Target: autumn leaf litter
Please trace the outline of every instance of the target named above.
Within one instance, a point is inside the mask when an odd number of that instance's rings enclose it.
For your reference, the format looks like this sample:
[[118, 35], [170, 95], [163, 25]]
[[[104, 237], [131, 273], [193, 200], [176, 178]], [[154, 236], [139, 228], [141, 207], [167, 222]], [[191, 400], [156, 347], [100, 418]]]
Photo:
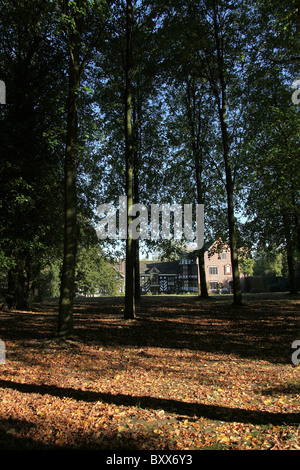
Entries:
[[51, 338], [57, 320], [55, 303], [36, 305], [31, 311], [0, 314], [0, 338], [6, 342], [7, 358], [6, 364], [0, 366], [0, 449], [145, 449], [149, 450], [206, 449], [253, 449], [300, 450], [299, 368], [291, 363], [291, 343], [296, 339], [299, 316], [299, 300], [252, 302], [237, 310], [231, 309], [229, 301], [209, 302], [198, 301], [192, 298], [154, 298], [143, 299], [137, 309], [138, 320], [127, 321], [122, 318], [123, 300], [118, 298], [76, 302], [74, 321], [74, 336], [64, 341]]

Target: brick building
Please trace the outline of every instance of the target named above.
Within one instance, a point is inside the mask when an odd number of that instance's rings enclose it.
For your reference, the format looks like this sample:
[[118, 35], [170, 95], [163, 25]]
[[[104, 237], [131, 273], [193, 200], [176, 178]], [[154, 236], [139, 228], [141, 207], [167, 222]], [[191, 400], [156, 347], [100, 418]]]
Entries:
[[208, 287], [209, 292], [213, 293], [220, 292], [221, 289], [230, 291], [232, 287], [232, 275], [231, 256], [230, 249], [228, 245], [224, 245], [220, 251], [218, 248], [217, 243], [213, 243], [205, 252], [205, 260], [206, 280]]
[[179, 276], [180, 272], [180, 266], [179, 262], [169, 262], [147, 261], [142, 261], [140, 264], [140, 281], [141, 293], [144, 294], [150, 292], [157, 295], [158, 294], [165, 293], [174, 294], [179, 292], [180, 288]]
[[[198, 289], [199, 270], [196, 255], [194, 251], [189, 251], [184, 253], [179, 261], [170, 262], [152, 261], [142, 261], [140, 264], [140, 285], [142, 294], [149, 293], [155, 294], [168, 293], [192, 292], [197, 293]], [[216, 242], [211, 245], [207, 245], [205, 252], [205, 265], [207, 286], [210, 293], [224, 292], [230, 292], [232, 287], [232, 273], [230, 249], [227, 245], [223, 245], [221, 250]]]

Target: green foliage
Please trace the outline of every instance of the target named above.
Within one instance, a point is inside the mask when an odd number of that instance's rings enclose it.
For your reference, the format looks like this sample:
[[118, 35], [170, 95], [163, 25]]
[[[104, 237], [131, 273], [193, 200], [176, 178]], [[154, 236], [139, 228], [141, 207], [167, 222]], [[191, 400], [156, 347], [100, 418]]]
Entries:
[[122, 286], [122, 281], [119, 277], [119, 273], [106, 257], [98, 245], [90, 247], [81, 247], [77, 257], [76, 276], [75, 280], [77, 293], [87, 296], [102, 295], [108, 295], [112, 296], [121, 292]]
[[61, 268], [61, 264], [60, 260], [52, 262], [49, 266], [44, 267], [40, 272], [35, 282], [34, 283], [34, 287], [36, 287], [37, 291], [32, 293], [34, 300], [41, 301], [50, 298], [58, 298], [60, 294], [60, 282]]
[[239, 266], [242, 273], [249, 276], [253, 274], [255, 262], [252, 258], [247, 256], [244, 256], [239, 259]]
[[281, 252], [276, 253], [272, 252], [270, 253], [264, 252], [259, 255], [255, 261], [253, 268], [253, 274], [256, 276], [282, 276], [283, 272], [283, 253]]
[[[62, 64], [63, 52], [59, 47], [59, 41], [55, 34], [53, 2], [29, 1], [16, 4], [4, 1], [1, 6], [0, 33], [0, 41], [2, 45], [0, 53], [0, 73], [6, 84], [7, 92], [7, 104], [3, 110], [0, 122], [1, 141], [0, 192], [1, 207], [0, 214], [0, 239], [1, 267], [8, 271], [18, 269], [22, 275], [18, 279], [26, 279], [28, 283], [34, 279], [46, 257], [53, 257], [57, 252], [61, 239], [63, 196], [63, 187], [61, 178], [60, 139], [59, 133], [55, 140], [49, 138], [63, 122], [64, 117], [57, 109], [57, 103], [63, 100], [65, 80]], [[30, 293], [24, 283], [17, 288]]]
[[[234, 214], [242, 214], [248, 220], [240, 226], [238, 246], [244, 246], [245, 239], [259, 251], [268, 246], [273, 253], [283, 253], [271, 260], [260, 254], [257, 260], [240, 259], [241, 271], [249, 274], [274, 275], [291, 274], [300, 251], [299, 148], [299, 107], [291, 102], [291, 84], [298, 76], [299, 55], [297, 45], [299, 11], [295, 0], [259, 1], [182, 1], [142, 0], [134, 3], [132, 49], [132, 122], [134, 142], [137, 197], [141, 203], [188, 203], [196, 201], [197, 191], [194, 163], [196, 155], [200, 163], [201, 193], [205, 208], [205, 239], [228, 238], [228, 195], [233, 196]], [[17, 2], [1, 0], [0, 37], [0, 74], [7, 87], [7, 106], [1, 107], [0, 222], [0, 267], [2, 275], [19, 270], [26, 281], [39, 284], [40, 297], [58, 296], [64, 219], [63, 161], [65, 152], [68, 53], [76, 44], [79, 48], [82, 79], [79, 93], [77, 178], [79, 242], [95, 220], [95, 207], [104, 202], [116, 202], [125, 192], [124, 116], [126, 37], [125, 2], [70, 0], [56, 3], [50, 0], [21, 0]], [[103, 292], [115, 292], [113, 276], [104, 258], [89, 250], [78, 253], [77, 282], [81, 290], [91, 295], [98, 289]], [[171, 242], [161, 244], [169, 258], [177, 253]], [[226, 166], [223, 161], [224, 145], [228, 147]], [[226, 172], [232, 176], [232, 187], [226, 183]], [[107, 287], [100, 281], [106, 274], [109, 281]], [[223, 129], [218, 123], [222, 114]]]

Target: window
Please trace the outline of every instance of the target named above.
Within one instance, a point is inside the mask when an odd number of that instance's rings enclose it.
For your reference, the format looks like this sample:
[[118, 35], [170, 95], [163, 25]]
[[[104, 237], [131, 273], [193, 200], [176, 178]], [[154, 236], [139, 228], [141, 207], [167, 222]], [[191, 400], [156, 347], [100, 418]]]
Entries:
[[209, 274], [212, 275], [217, 275], [218, 273], [218, 268], [215, 266], [210, 266], [209, 269]]
[[230, 265], [226, 265], [225, 267], [224, 265], [224, 272], [226, 275], [230, 275], [231, 273], [231, 267]]
[[225, 252], [224, 251], [221, 255], [222, 259], [225, 260], [227, 259], [227, 253]]
[[197, 265], [192, 265], [191, 268], [191, 274], [196, 275], [197, 275], [198, 271], [198, 269]]
[[218, 288], [218, 282], [216, 281], [211, 281], [210, 283], [209, 281], [209, 286], [210, 290], [217, 290]]
[[168, 284], [170, 285], [174, 285], [174, 278], [169, 277], [168, 280]]

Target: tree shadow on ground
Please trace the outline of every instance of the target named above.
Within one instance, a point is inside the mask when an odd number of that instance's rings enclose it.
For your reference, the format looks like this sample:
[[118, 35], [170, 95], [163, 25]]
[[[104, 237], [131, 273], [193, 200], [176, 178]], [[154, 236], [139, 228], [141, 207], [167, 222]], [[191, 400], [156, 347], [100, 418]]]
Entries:
[[208, 419], [229, 422], [236, 422], [257, 425], [280, 425], [299, 426], [300, 422], [300, 413], [276, 413], [265, 411], [257, 411], [245, 409], [195, 403], [191, 403], [170, 399], [159, 398], [148, 396], [135, 396], [123, 394], [115, 394], [81, 390], [81, 389], [66, 388], [43, 384], [41, 385], [21, 383], [5, 380], [0, 380], [0, 387], [18, 391], [22, 393], [34, 393], [53, 396], [61, 398], [62, 397], [88, 402], [95, 402], [99, 401], [120, 406], [137, 407], [147, 409], [161, 410], [177, 415], [198, 418], [202, 417]]
[[259, 391], [262, 395], [266, 396], [270, 396], [283, 395], [281, 394], [288, 395], [296, 395], [300, 394], [300, 385], [294, 384], [285, 384], [287, 385], [282, 385], [274, 387], [267, 388]]
[[[142, 299], [137, 308], [137, 319], [133, 321], [125, 321], [123, 317], [124, 298], [77, 299], [74, 308], [74, 332], [85, 344], [119, 347], [159, 347], [182, 350], [186, 349], [211, 353], [230, 354], [245, 358], [266, 360], [272, 363], [291, 364], [292, 344], [299, 319], [299, 303], [293, 304], [274, 296], [274, 300], [248, 302], [243, 308], [232, 308], [229, 300], [219, 300], [197, 301], [197, 298], [160, 296]], [[17, 312], [1, 315], [0, 338], [4, 340], [21, 340], [26, 348], [26, 341], [34, 339], [43, 340], [55, 335], [57, 316], [55, 303], [47, 303], [34, 306], [31, 313]]]
[[18, 432], [25, 433], [31, 428], [35, 428], [35, 425], [23, 419], [13, 419], [11, 418], [7, 419], [1, 419], [0, 424], [0, 451], [16, 449], [21, 450], [35, 450], [50, 449], [46, 444], [42, 444], [30, 438], [26, 437], [21, 437], [17, 435]]
[[[123, 299], [98, 300], [89, 304], [103, 318], [102, 322], [96, 323], [80, 321], [76, 324], [76, 330], [83, 339], [104, 345], [115, 345], [145, 347], [161, 347], [175, 349], [187, 349], [212, 353], [234, 354], [245, 358], [266, 360], [273, 363], [291, 364], [291, 345], [295, 338], [295, 332], [299, 319], [299, 304], [288, 302], [285, 296], [281, 297], [277, 296], [264, 300], [255, 298], [251, 301], [247, 301], [243, 307], [233, 307], [230, 299], [221, 296], [207, 300], [199, 300], [197, 296], [185, 297], [156, 296], [148, 298], [142, 298], [136, 309], [138, 318], [134, 321], [123, 322], [122, 313]], [[75, 305], [75, 319], [82, 320], [81, 314], [84, 310], [84, 300]]]

